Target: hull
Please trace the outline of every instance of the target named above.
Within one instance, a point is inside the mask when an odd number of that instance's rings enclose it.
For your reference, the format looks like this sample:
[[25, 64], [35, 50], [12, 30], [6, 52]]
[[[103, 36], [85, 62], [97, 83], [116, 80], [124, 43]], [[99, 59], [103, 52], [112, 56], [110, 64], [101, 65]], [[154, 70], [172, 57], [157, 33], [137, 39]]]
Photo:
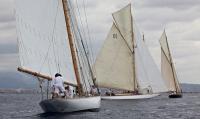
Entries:
[[100, 107], [100, 103], [101, 99], [100, 96], [95, 96], [97, 97], [85, 97], [69, 99], [49, 99], [41, 101], [40, 104], [41, 108], [45, 111], [43, 112], [56, 112], [60, 113], [65, 112], [73, 112], [87, 110], [93, 110], [98, 111], [98, 110]]
[[144, 99], [152, 98], [160, 95], [158, 94], [147, 94], [143, 95], [134, 95], [120, 96], [102, 96], [101, 99], [108, 100], [128, 100], [126, 99], [131, 100]]
[[171, 94], [170, 93], [169, 98], [182, 98], [182, 94]]

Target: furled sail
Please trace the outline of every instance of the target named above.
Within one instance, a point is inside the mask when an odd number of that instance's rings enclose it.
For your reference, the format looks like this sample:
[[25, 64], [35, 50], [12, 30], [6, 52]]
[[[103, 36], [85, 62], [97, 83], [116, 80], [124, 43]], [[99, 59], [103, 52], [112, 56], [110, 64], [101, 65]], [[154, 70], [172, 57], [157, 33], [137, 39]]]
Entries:
[[67, 81], [72, 83], [76, 83], [75, 78], [69, 45], [67, 38], [66, 30], [65, 21], [62, 2], [59, 0], [16, 0], [16, 22], [18, 38], [19, 50], [19, 54], [21, 65], [24, 68], [32, 70], [46, 75], [51, 76], [58, 72], [62, 74]]
[[168, 90], [170, 91], [174, 91], [181, 92], [181, 90], [178, 82], [177, 75], [176, 76], [174, 65], [171, 57], [169, 48], [167, 40], [167, 37], [165, 31], [164, 31], [160, 39], [161, 51], [161, 69], [163, 77], [164, 78], [167, 85]]
[[134, 90], [134, 77], [133, 58], [132, 60], [133, 55], [131, 51], [128, 47], [125, 41], [121, 35], [115, 24], [113, 24], [111, 29], [107, 37], [101, 50], [99, 55], [98, 55], [95, 63], [97, 82], [96, 80], [97, 85], [101, 87], [112, 88], [128, 90]]

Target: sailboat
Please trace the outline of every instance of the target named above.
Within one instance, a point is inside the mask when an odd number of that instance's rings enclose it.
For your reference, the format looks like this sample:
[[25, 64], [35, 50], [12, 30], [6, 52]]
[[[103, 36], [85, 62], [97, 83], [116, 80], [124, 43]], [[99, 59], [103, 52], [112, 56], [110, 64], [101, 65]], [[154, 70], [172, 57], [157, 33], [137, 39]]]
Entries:
[[169, 47], [165, 30], [164, 31], [160, 39], [161, 51], [161, 71], [164, 79], [165, 79], [167, 86], [169, 92], [170, 90], [171, 94], [169, 94], [169, 98], [181, 98], [182, 96], [182, 92], [177, 76], [176, 72], [172, 58], [171, 53]]
[[90, 94], [90, 88], [95, 85], [92, 75], [90, 63], [84, 46], [84, 42], [80, 33], [77, 21], [74, 12], [72, 3], [68, 0], [17, 0], [16, 3], [16, 9], [15, 9], [19, 51], [20, 67], [18, 67], [18, 71], [31, 75], [41, 80], [50, 82], [55, 74], [60, 72], [65, 80], [65, 84], [71, 87], [75, 90], [73, 97], [69, 98], [52, 98], [48, 96], [49, 92], [47, 92], [47, 97], [39, 103], [44, 112], [70, 112], [86, 110], [94, 110], [98, 111], [100, 107], [100, 103], [101, 99], [99, 95], [95, 96]]
[[143, 38], [138, 29], [133, 19], [131, 12], [131, 4], [128, 5], [116, 12], [112, 14], [114, 20], [112, 26], [104, 43], [97, 57], [94, 65], [95, 69], [96, 83], [99, 87], [104, 88], [111, 89], [120, 90], [121, 92], [117, 94], [106, 96], [100, 97], [103, 99], [140, 99], [151, 98], [159, 95], [159, 93], [167, 91], [164, 81], [152, 57], [151, 56], [149, 51], [144, 42]]

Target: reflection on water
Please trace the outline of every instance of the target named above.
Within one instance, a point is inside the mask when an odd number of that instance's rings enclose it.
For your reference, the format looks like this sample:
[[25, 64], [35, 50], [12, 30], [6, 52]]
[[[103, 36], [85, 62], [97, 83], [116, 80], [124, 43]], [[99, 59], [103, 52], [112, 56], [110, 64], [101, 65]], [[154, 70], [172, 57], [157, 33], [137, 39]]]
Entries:
[[169, 99], [167, 95], [158, 96], [152, 99], [140, 100], [122, 100], [118, 101], [114, 100], [113, 101], [103, 100], [102, 103], [101, 110], [98, 112], [94, 112], [86, 111], [82, 112], [66, 113], [58, 114], [60, 113], [43, 113], [38, 103], [41, 99], [40, 95], [34, 94], [0, 94], [0, 119], [13, 119], [11, 118], [18, 119], [69, 119], [67, 118], [74, 119], [134, 119], [162, 119], [169, 119], [173, 118], [180, 119], [186, 119], [190, 118], [195, 119], [200, 119], [200, 112], [199, 114], [200, 107], [200, 93], [194, 93], [192, 94], [183, 94], [183, 98], [175, 99]]

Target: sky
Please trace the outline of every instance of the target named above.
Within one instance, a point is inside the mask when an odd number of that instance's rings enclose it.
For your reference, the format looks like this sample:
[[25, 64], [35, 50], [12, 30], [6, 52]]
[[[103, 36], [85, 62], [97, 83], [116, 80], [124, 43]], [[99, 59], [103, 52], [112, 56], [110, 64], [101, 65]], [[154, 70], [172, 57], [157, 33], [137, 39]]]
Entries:
[[[92, 40], [92, 45], [96, 55], [105, 39], [112, 24], [112, 18], [111, 14], [116, 11], [130, 3], [132, 4], [132, 9], [133, 17], [141, 33], [143, 33], [145, 37], [145, 41], [155, 61], [160, 69], [160, 47], [158, 41], [164, 29], [166, 30], [167, 35], [170, 48], [174, 62], [179, 81], [182, 83], [196, 83], [200, 84], [200, 78], [199, 80], [200, 72], [200, 41], [199, 37], [200, 29], [200, 0], [135, 0], [78, 0], [78, 5], [82, 14], [84, 8], [83, 3], [85, 4], [85, 9], [86, 11], [88, 24]], [[0, 0], [0, 72], [16, 72], [16, 68], [19, 64], [18, 52], [17, 47], [17, 39], [15, 21], [14, 8], [15, 10], [14, 0]], [[83, 22], [86, 19], [82, 18]], [[73, 1], [76, 3], [76, 0]], [[74, 6], [77, 7], [77, 4]]]

